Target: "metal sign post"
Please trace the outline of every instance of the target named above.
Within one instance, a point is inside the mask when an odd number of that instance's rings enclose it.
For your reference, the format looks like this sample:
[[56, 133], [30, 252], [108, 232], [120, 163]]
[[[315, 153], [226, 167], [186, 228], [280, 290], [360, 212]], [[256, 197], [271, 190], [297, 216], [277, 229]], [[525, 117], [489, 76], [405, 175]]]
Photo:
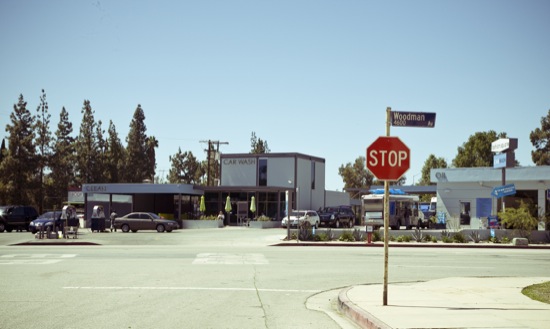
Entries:
[[366, 157], [366, 168], [378, 179], [384, 181], [384, 202], [383, 206], [384, 218], [384, 257], [383, 302], [384, 306], [388, 304], [388, 288], [389, 238], [390, 211], [389, 192], [389, 185], [391, 180], [398, 181], [410, 167], [410, 150], [399, 138], [390, 136], [390, 126], [415, 127], [426, 127], [433, 128], [435, 125], [435, 113], [418, 112], [392, 112], [391, 107], [387, 107], [386, 112], [386, 137], [380, 137], [376, 140], [367, 148]]

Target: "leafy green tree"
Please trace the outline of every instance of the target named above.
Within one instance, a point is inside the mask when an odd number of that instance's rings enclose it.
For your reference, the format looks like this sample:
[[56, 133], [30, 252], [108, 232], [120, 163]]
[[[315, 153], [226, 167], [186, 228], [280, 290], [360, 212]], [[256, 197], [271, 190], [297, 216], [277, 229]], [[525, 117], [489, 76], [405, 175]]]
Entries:
[[148, 176], [151, 177], [155, 177], [156, 167], [156, 161], [155, 148], [159, 148], [159, 143], [157, 139], [153, 136], [149, 136], [147, 139], [146, 144], [146, 154], [148, 161], [149, 165], [148, 170]]
[[194, 156], [192, 152], [182, 152], [180, 147], [175, 155], [168, 157], [171, 163], [171, 167], [167, 178], [169, 182], [173, 184], [177, 183], [192, 184], [201, 184], [201, 177], [203, 177], [205, 173], [204, 167], [200, 164]]
[[354, 163], [349, 163], [340, 166], [338, 172], [342, 179], [344, 183], [344, 188], [368, 188], [372, 185], [374, 181], [374, 176], [366, 168], [365, 161], [366, 161], [365, 157], [361, 156], [356, 159]]
[[155, 177], [150, 175], [150, 167], [149, 160], [146, 156], [147, 146], [147, 139], [145, 122], [145, 116], [142, 107], [138, 104], [132, 120], [130, 124], [130, 129], [126, 139], [127, 145], [127, 161], [125, 181], [132, 183], [139, 183], [146, 179], [152, 179]]
[[421, 172], [422, 175], [420, 181], [416, 184], [419, 185], [436, 185], [436, 183], [431, 183], [430, 180], [430, 171], [431, 169], [440, 168], [447, 168], [447, 163], [445, 159], [441, 157], [437, 158], [434, 154], [430, 154], [426, 160], [422, 169]]
[[528, 231], [535, 230], [538, 224], [538, 220], [536, 216], [532, 215], [534, 211], [536, 214], [536, 209], [533, 209], [533, 205], [531, 205], [523, 201], [521, 201], [519, 208], [508, 208], [504, 211], [499, 212], [498, 216], [501, 220], [502, 224], [506, 227], [511, 228], [518, 231], [522, 237], [528, 237]]
[[530, 140], [535, 149], [535, 150], [531, 152], [533, 162], [538, 166], [543, 165], [550, 165], [550, 111], [549, 109], [547, 116], [541, 118], [541, 127], [536, 129], [530, 133]]
[[493, 167], [493, 154], [491, 150], [491, 144], [498, 139], [506, 137], [506, 133], [501, 133], [497, 134], [495, 131], [491, 130], [487, 132], [477, 132], [469, 137], [468, 141], [458, 148], [458, 153], [452, 162], [453, 167], [459, 168], [470, 167]]
[[77, 179], [79, 184], [92, 183], [97, 183], [96, 179], [98, 170], [100, 153], [98, 149], [98, 142], [97, 137], [98, 125], [95, 121], [94, 116], [95, 112], [92, 108], [89, 100], [85, 100], [81, 112], [83, 116], [79, 134], [76, 140], [75, 147], [77, 156], [76, 161], [76, 171], [78, 176]]
[[64, 106], [59, 117], [59, 121], [55, 134], [53, 150], [55, 151], [52, 156], [52, 163], [50, 176], [51, 180], [51, 188], [49, 195], [61, 206], [63, 201], [66, 200], [68, 187], [76, 184], [75, 176], [76, 166], [76, 162], [75, 147], [74, 143], [75, 139], [72, 135], [73, 133], [73, 127], [72, 123], [69, 119], [69, 115]]
[[37, 150], [36, 154], [38, 163], [38, 168], [39, 172], [37, 186], [38, 184], [38, 192], [37, 194], [39, 213], [42, 213], [44, 208], [45, 190], [46, 190], [44, 173], [50, 166], [52, 151], [52, 134], [50, 130], [50, 121], [51, 115], [48, 111], [48, 105], [44, 89], [42, 89], [42, 94], [40, 97], [40, 103], [37, 109], [37, 114], [35, 123], [36, 141]]
[[261, 154], [270, 153], [270, 149], [269, 149], [267, 141], [262, 140], [261, 138], [257, 138], [256, 133], [252, 131], [251, 138], [251, 149], [250, 154]]
[[34, 128], [36, 119], [27, 108], [27, 103], [24, 99], [23, 95], [20, 95], [17, 104], [14, 105], [12, 114], [10, 114], [11, 124], [6, 125], [6, 131], [9, 135], [8, 140], [8, 151], [0, 166], [0, 178], [2, 181], [2, 190], [3, 194], [2, 198], [5, 203], [22, 204], [33, 204], [34, 194], [36, 187], [36, 179], [35, 175], [37, 166], [37, 162], [35, 154], [36, 145], [34, 143], [35, 139]]
[[117, 132], [114, 124], [111, 119], [109, 124], [108, 131], [108, 136], [106, 142], [105, 170], [105, 181], [109, 183], [117, 183], [122, 181], [122, 174], [125, 170], [125, 160], [126, 156], [125, 154], [126, 150], [122, 144]]

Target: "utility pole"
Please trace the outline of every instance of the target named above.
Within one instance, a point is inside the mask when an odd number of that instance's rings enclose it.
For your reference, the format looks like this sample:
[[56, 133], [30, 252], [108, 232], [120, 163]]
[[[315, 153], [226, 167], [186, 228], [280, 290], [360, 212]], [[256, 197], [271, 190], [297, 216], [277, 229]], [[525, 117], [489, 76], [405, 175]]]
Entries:
[[220, 144], [224, 144], [226, 145], [230, 143], [226, 142], [222, 142], [218, 140], [214, 141], [210, 140], [203, 140], [199, 142], [202, 143], [208, 143], [208, 148], [204, 150], [207, 152], [207, 186], [211, 186], [211, 169], [210, 171], [211, 165], [211, 154], [213, 150], [213, 146], [215, 143], [216, 147], [216, 154], [219, 154], [219, 148]]

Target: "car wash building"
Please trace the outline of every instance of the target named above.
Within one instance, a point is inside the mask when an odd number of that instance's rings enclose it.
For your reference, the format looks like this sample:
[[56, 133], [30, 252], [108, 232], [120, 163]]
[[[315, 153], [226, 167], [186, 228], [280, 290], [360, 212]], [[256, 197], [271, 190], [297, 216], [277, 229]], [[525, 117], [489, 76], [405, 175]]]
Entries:
[[[289, 201], [291, 209], [300, 209], [315, 210], [326, 205], [350, 204], [350, 199], [348, 193], [325, 190], [325, 159], [300, 153], [267, 153], [265, 154], [220, 154], [220, 185], [203, 187], [207, 209], [224, 210], [224, 204], [227, 197], [231, 199], [231, 209], [230, 216], [226, 216], [227, 225], [237, 224], [242, 217], [251, 218], [263, 215], [279, 221], [285, 216], [286, 200], [286, 192], [289, 191]], [[249, 211], [253, 196], [256, 204], [256, 214]]]
[[[486, 227], [487, 219], [490, 215], [495, 215], [503, 208], [512, 207], [517, 208], [521, 200], [535, 205], [539, 211], [539, 215], [544, 215], [550, 211], [550, 166], [538, 166], [534, 167], [517, 167], [505, 169], [505, 185], [502, 184], [503, 174], [502, 169], [492, 168], [440, 168], [431, 170], [430, 179], [432, 183], [437, 183], [436, 193], [437, 197], [437, 216], [448, 219], [453, 218], [459, 220], [461, 226], [469, 226], [473, 228]], [[544, 225], [540, 224], [539, 229], [544, 229]]]

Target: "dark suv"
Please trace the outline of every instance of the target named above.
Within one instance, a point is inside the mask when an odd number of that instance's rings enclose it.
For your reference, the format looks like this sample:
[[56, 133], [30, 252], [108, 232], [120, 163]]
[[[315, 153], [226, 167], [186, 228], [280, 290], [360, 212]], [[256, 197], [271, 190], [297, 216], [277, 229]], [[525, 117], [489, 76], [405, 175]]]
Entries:
[[320, 219], [320, 224], [324, 226], [340, 228], [338, 227], [345, 227], [354, 228], [355, 216], [350, 206], [334, 206], [332, 207], [326, 207], [318, 212]]
[[30, 222], [38, 217], [38, 214], [35, 208], [31, 206], [26, 206], [13, 205], [9, 206], [0, 206], [0, 233], [5, 231], [10, 232], [14, 229], [19, 230], [24, 230], [28, 231]]

